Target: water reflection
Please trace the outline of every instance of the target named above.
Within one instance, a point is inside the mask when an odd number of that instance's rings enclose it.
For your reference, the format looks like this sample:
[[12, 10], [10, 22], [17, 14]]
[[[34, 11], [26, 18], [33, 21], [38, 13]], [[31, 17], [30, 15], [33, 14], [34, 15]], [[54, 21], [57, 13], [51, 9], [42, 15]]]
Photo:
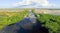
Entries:
[[37, 25], [34, 23], [32, 23], [32, 20], [31, 22], [29, 18], [25, 18], [21, 21], [20, 21], [17, 23], [9, 25], [4, 28], [3, 33], [20, 33], [21, 31], [21, 33], [25, 32], [29, 32], [30, 30], [30, 33], [33, 28], [33, 26]]

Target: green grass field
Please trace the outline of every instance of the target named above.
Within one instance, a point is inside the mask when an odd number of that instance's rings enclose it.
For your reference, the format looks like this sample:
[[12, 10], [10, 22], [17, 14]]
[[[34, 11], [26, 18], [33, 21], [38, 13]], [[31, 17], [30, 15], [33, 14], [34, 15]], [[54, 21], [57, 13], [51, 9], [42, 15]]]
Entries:
[[17, 23], [17, 22], [22, 20], [24, 16], [29, 14], [29, 12], [27, 11], [23, 11], [21, 12], [0, 12], [0, 29], [2, 29], [7, 25], [15, 23]]
[[38, 20], [42, 25], [42, 27], [46, 27], [49, 31], [49, 33], [60, 33], [60, 16], [47, 14], [36, 14], [36, 16]]

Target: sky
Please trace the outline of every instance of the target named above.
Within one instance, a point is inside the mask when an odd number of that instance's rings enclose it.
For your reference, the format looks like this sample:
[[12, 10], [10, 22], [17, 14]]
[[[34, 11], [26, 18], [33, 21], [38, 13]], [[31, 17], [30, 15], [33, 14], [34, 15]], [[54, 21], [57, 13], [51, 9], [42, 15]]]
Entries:
[[0, 8], [12, 8], [16, 7], [23, 8], [60, 8], [60, 0], [0, 0]]

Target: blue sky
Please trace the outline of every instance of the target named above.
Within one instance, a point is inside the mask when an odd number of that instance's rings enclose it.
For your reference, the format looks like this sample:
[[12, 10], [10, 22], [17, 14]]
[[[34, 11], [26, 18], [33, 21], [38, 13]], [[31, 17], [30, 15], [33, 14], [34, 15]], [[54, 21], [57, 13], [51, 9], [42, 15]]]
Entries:
[[0, 0], [0, 8], [11, 8], [15, 7], [26, 8], [60, 8], [60, 0]]

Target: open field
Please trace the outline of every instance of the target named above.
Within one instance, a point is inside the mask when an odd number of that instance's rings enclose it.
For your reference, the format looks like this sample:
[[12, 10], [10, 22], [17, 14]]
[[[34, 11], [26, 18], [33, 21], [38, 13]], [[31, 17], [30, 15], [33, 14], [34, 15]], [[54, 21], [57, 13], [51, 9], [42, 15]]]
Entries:
[[60, 9], [35, 9], [36, 14], [37, 13], [41, 13], [48, 14], [60, 15]]
[[60, 15], [60, 9], [47, 9], [43, 8], [45, 9], [41, 8], [43, 9], [35, 8], [37, 9], [31, 8], [25, 8], [21, 9], [17, 8], [19, 9], [14, 8], [16, 9], [13, 8], [11, 9], [0, 9], [0, 12], [22, 12], [22, 11], [34, 9], [35, 13], [40, 13], [49, 14]]

